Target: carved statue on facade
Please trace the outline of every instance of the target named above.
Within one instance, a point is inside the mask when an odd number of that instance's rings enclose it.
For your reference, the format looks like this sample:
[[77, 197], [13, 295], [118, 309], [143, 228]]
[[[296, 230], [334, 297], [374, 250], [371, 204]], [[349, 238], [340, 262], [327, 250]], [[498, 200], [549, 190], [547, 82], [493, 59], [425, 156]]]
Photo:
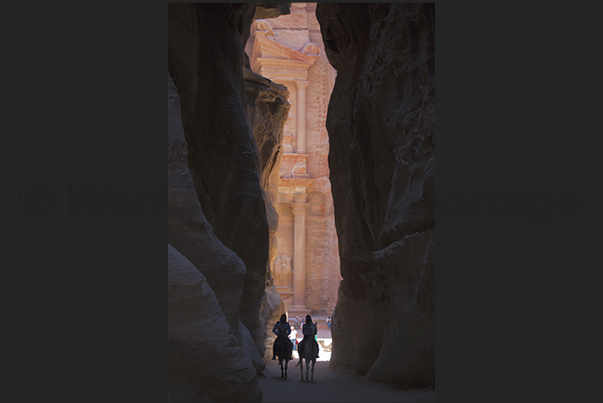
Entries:
[[282, 262], [282, 272], [284, 273], [288, 273], [292, 272], [291, 257], [287, 255], [283, 255], [281, 260]]
[[292, 275], [293, 271], [291, 264], [291, 257], [287, 255], [276, 256], [278, 257], [275, 259], [274, 268], [274, 278], [279, 280], [284, 279]]
[[277, 256], [274, 262], [273, 271], [273, 275], [276, 275], [277, 272], [280, 271], [281, 267], [281, 260], [280, 256]]

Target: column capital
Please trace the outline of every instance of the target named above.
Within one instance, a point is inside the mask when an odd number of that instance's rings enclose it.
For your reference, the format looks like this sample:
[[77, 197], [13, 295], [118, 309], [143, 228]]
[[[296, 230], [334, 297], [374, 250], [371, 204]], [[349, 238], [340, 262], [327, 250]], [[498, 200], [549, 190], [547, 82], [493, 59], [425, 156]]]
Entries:
[[305, 215], [307, 211], [308, 203], [292, 202], [291, 204], [292, 210], [294, 215]]
[[303, 80], [295, 80], [295, 81], [297, 88], [303, 89], [307, 88], [310, 82], [311, 81]]

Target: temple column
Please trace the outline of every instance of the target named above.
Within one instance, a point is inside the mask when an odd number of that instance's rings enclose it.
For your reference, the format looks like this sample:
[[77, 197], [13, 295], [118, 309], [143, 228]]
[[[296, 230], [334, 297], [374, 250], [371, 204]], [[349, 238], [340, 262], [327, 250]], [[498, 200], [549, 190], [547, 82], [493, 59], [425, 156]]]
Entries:
[[294, 216], [294, 243], [293, 282], [293, 302], [292, 311], [306, 311], [305, 298], [306, 273], [305, 266], [305, 258], [306, 248], [305, 243], [306, 237], [305, 220], [307, 203], [291, 203]]
[[306, 153], [306, 89], [309, 85], [309, 81], [301, 80], [295, 80], [297, 88], [297, 114], [296, 141], [297, 145], [296, 150], [297, 153]]

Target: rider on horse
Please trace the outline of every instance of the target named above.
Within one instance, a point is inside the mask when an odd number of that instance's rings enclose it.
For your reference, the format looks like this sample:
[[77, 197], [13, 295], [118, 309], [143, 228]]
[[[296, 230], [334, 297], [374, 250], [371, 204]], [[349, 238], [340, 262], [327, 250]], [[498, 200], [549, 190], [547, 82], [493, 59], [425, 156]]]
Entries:
[[273, 356], [272, 360], [276, 360], [276, 355], [275, 348], [277, 345], [277, 343], [281, 343], [283, 341], [287, 342], [292, 346], [292, 342], [287, 336], [291, 333], [291, 329], [289, 324], [286, 320], [286, 314], [282, 314], [279, 322], [276, 323], [272, 330], [277, 336], [277, 338], [274, 343], [273, 348]]
[[[299, 343], [299, 351], [300, 357], [303, 353], [303, 351], [306, 344], [309, 341], [316, 345], [316, 350], [318, 353], [319, 349], [318, 344], [314, 336], [317, 334], [317, 324], [312, 322], [311, 316], [308, 314], [306, 317], [306, 322], [303, 326], [302, 331], [304, 336], [303, 340]], [[316, 357], [318, 358], [318, 354]]]

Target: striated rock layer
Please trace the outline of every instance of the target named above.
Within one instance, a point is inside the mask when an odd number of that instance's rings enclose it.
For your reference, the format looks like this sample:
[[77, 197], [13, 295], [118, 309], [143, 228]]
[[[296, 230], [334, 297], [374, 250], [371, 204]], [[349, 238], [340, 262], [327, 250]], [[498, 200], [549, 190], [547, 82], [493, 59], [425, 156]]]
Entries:
[[316, 8], [327, 56], [338, 73], [328, 109], [327, 125], [330, 144], [329, 163], [341, 265], [342, 281], [332, 323], [333, 345], [331, 369], [350, 368], [372, 380], [393, 383], [407, 387], [435, 386], [435, 4], [334, 4], [320, 3]]

